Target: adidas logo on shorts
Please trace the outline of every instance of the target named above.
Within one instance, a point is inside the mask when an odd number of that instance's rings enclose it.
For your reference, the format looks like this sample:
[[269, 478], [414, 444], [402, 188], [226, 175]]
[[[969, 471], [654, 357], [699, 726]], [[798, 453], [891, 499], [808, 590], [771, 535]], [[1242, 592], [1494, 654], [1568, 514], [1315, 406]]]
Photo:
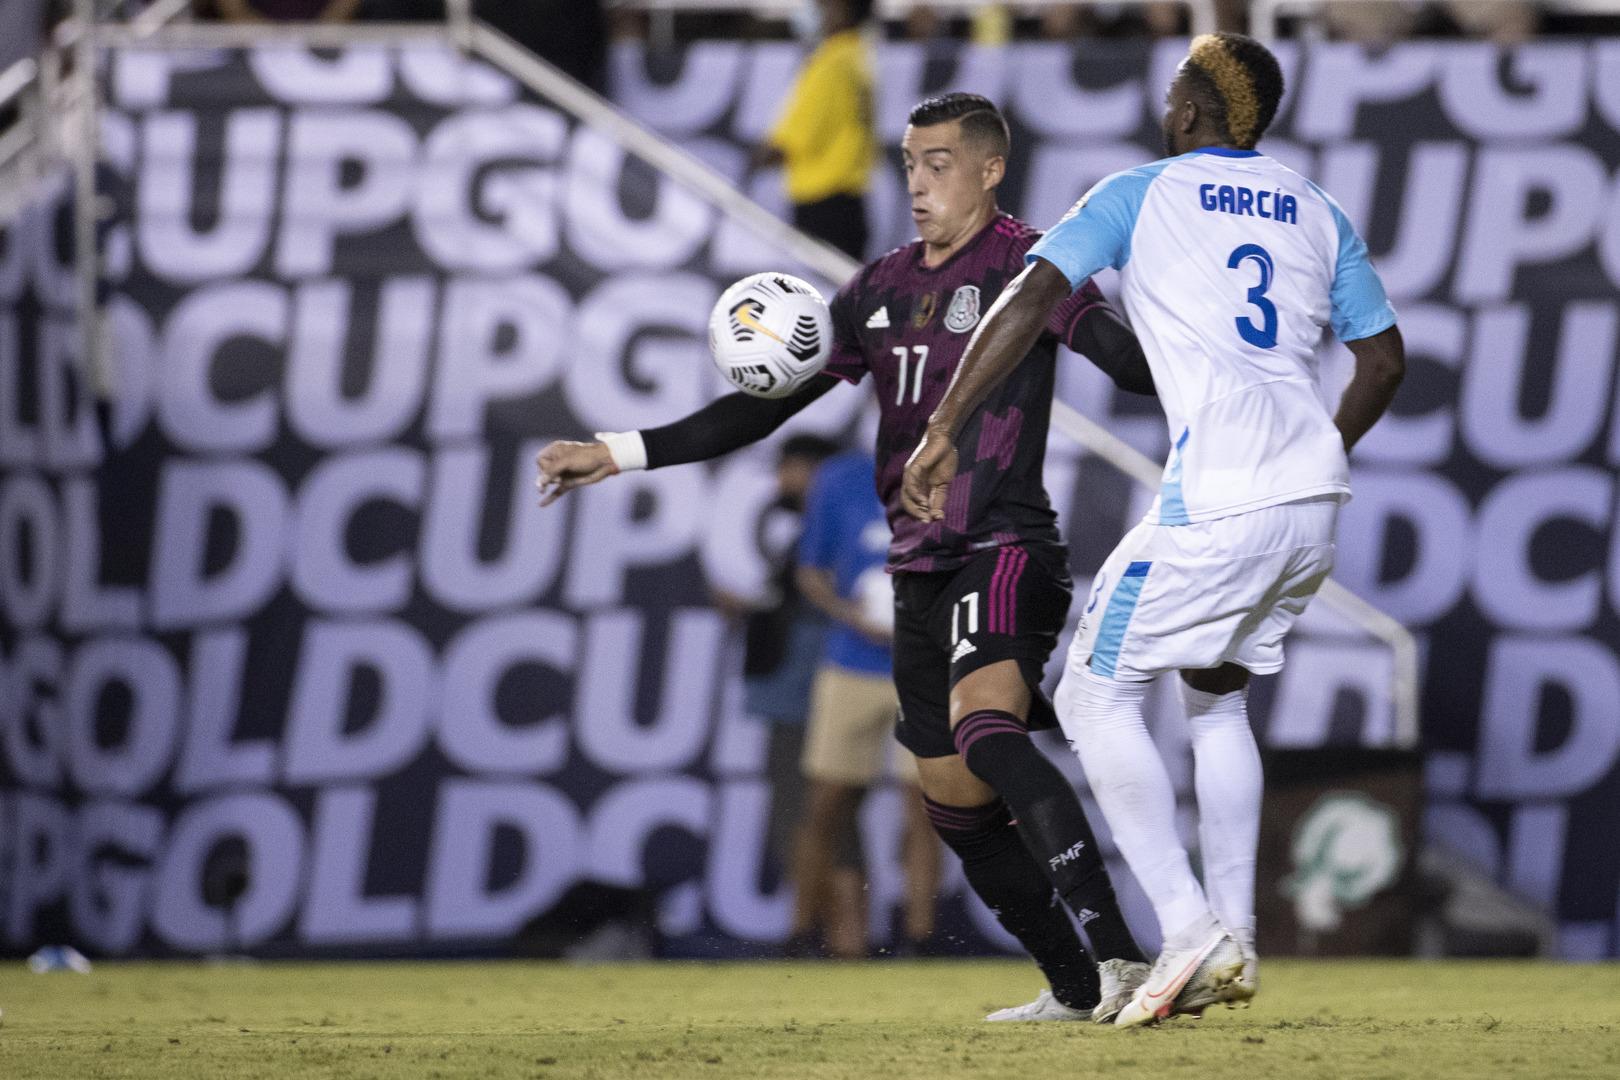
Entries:
[[960, 661], [965, 657], [977, 651], [976, 648], [969, 639], [963, 638], [957, 644], [951, 657], [951, 663], [955, 663]]

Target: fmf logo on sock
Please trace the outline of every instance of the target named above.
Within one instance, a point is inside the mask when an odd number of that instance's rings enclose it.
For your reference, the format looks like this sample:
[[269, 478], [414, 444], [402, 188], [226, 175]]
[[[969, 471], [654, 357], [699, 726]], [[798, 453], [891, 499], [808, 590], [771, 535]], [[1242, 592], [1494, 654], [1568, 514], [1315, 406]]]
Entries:
[[1084, 840], [1077, 842], [1069, 849], [1049, 859], [1049, 864], [1053, 870], [1078, 859], [1085, 846]]

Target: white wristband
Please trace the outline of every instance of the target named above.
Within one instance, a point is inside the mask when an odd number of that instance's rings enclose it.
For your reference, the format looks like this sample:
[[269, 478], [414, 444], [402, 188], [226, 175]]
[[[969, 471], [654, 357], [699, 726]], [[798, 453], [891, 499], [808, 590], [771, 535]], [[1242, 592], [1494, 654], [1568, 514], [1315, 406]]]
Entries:
[[643, 470], [647, 468], [647, 456], [644, 441], [639, 431], [617, 432], [597, 432], [594, 437], [604, 444], [608, 449], [616, 467], [622, 472]]

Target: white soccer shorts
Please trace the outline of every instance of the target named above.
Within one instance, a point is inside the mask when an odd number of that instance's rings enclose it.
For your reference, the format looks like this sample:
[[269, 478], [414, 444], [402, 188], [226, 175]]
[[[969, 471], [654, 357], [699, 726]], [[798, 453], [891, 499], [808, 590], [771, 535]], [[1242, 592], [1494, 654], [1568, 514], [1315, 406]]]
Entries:
[[1283, 665], [1283, 639], [1333, 569], [1339, 498], [1331, 496], [1277, 505], [1209, 521], [1173, 526], [1139, 523], [1120, 543], [1094, 579], [1067, 661], [1066, 675], [1084, 671], [1115, 680], [1142, 681], [1172, 670], [1214, 668], [1231, 661], [1256, 674], [1277, 672]]

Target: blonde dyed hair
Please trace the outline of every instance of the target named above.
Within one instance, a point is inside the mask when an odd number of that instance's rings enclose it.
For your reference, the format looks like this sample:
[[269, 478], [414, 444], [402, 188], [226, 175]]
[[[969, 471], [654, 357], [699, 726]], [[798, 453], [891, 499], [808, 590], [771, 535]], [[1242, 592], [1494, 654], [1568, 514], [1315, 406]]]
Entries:
[[1252, 73], [1228, 50], [1220, 35], [1204, 34], [1193, 39], [1187, 59], [1210, 79], [1224, 104], [1227, 132], [1230, 141], [1239, 148], [1252, 149], [1259, 139], [1260, 103]]

